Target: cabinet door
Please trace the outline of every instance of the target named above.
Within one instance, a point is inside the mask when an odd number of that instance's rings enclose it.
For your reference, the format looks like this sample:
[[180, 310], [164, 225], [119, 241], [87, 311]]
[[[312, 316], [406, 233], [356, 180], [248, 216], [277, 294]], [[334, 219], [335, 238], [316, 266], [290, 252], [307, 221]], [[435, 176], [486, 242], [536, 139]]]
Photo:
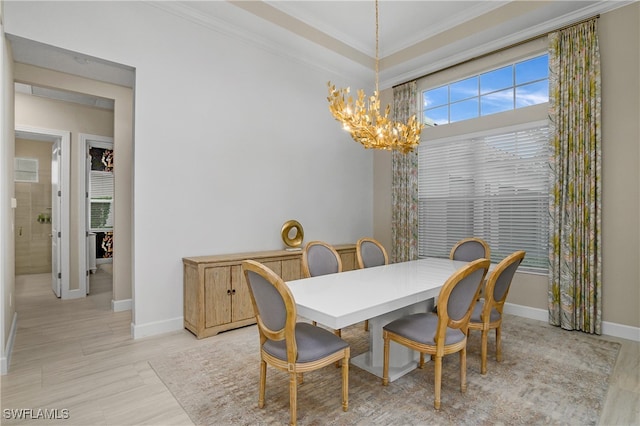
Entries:
[[253, 306], [250, 295], [241, 265], [236, 265], [231, 267], [232, 277], [232, 320], [233, 322], [255, 317]]
[[279, 276], [281, 276], [282, 272], [282, 264], [281, 260], [263, 261], [258, 260], [263, 264], [263, 265], [269, 268], [275, 273]]
[[230, 266], [221, 266], [219, 267], [212, 267], [206, 268], [204, 273], [205, 301], [204, 305], [205, 309], [205, 326], [206, 328], [228, 323], [231, 321], [231, 299], [231, 289], [232, 279]]
[[281, 267], [282, 269], [282, 274], [281, 276], [284, 281], [288, 281], [300, 279], [302, 277], [301, 272], [301, 258], [299, 257], [289, 259], [283, 259]]
[[356, 269], [356, 255], [355, 250], [344, 250], [339, 252], [341, 257], [343, 267], [343, 271], [348, 271]]

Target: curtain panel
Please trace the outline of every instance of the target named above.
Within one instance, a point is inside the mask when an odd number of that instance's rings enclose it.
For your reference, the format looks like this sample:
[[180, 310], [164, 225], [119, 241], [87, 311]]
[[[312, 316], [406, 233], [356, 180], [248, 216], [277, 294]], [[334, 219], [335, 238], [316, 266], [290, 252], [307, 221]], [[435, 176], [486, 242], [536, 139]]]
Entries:
[[[417, 149], [412, 152], [403, 154], [394, 150], [392, 155], [392, 263], [418, 259], [418, 156]], [[415, 80], [393, 88], [394, 101], [393, 105], [395, 120], [405, 122], [413, 115], [417, 113], [417, 84]]]
[[565, 329], [601, 334], [602, 283], [601, 274], [601, 96], [600, 63], [597, 30], [597, 18], [548, 35], [550, 72], [549, 89], [551, 139], [550, 178], [551, 185], [550, 200], [550, 212], [549, 323]]

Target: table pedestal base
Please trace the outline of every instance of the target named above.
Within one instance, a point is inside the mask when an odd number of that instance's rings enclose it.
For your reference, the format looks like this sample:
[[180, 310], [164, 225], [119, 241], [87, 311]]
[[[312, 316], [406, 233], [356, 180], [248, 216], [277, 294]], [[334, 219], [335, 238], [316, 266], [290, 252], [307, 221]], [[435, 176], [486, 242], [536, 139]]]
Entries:
[[[382, 378], [383, 372], [384, 342], [382, 336], [382, 328], [387, 324], [406, 315], [422, 312], [429, 312], [433, 307], [433, 300], [427, 300], [382, 315], [369, 320], [369, 351], [352, 358], [351, 363], [356, 366], [377, 376]], [[389, 365], [389, 382], [393, 381], [400, 377], [415, 369], [419, 360], [419, 353], [394, 342], [390, 342]]]

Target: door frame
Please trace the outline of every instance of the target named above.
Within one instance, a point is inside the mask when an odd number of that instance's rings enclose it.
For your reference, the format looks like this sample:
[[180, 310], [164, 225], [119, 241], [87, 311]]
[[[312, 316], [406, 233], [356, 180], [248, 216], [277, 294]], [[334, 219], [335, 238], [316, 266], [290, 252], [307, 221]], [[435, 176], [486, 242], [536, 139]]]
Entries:
[[51, 144], [51, 156], [50, 160], [51, 166], [51, 230], [50, 234], [51, 248], [51, 271], [52, 289], [57, 297], [61, 297], [62, 287], [62, 264], [63, 258], [60, 245], [61, 235], [62, 219], [61, 215], [62, 209], [62, 193], [64, 189], [62, 181], [63, 172], [62, 163], [62, 145], [61, 138], [59, 138]]
[[43, 128], [21, 125], [16, 124], [14, 129], [16, 137], [42, 141], [52, 143], [60, 141], [61, 149], [60, 167], [61, 175], [60, 188], [61, 186], [60, 227], [61, 235], [59, 245], [59, 252], [61, 256], [61, 299], [70, 299], [84, 297], [84, 288], [78, 289], [70, 289], [70, 190], [71, 158], [70, 144], [71, 136], [69, 131]]

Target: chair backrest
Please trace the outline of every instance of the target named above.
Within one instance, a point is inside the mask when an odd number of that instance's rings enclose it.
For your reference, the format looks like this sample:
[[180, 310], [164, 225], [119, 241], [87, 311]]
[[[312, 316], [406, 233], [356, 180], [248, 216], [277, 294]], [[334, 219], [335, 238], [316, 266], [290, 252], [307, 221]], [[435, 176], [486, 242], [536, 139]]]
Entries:
[[304, 277], [311, 277], [335, 273], [342, 272], [342, 263], [341, 258], [337, 251], [329, 244], [319, 241], [312, 241], [306, 245], [302, 255], [302, 271]]
[[443, 286], [438, 297], [438, 329], [436, 338], [446, 336], [446, 328], [460, 329], [467, 335], [468, 323], [476, 300], [479, 294], [490, 264], [489, 259], [477, 259], [458, 269], [447, 281]]
[[297, 312], [294, 298], [285, 282], [273, 271], [261, 263], [251, 260], [244, 260], [242, 266], [252, 302], [262, 345], [267, 340], [279, 341], [286, 340], [288, 362], [295, 362], [297, 355], [297, 350], [295, 336], [295, 328], [297, 317]]
[[450, 259], [455, 260], [467, 261], [467, 262], [483, 258], [490, 259], [490, 247], [485, 241], [479, 238], [474, 237], [468, 238], [458, 241], [453, 247], [450, 253]]
[[364, 237], [357, 241], [356, 246], [356, 254], [358, 265], [360, 269], [388, 264], [388, 256], [386, 251], [382, 244], [375, 239]]
[[492, 308], [496, 308], [501, 313], [513, 278], [517, 269], [525, 257], [525, 251], [516, 251], [501, 261], [491, 273], [487, 281], [485, 288], [485, 305], [483, 309], [488, 316]]

